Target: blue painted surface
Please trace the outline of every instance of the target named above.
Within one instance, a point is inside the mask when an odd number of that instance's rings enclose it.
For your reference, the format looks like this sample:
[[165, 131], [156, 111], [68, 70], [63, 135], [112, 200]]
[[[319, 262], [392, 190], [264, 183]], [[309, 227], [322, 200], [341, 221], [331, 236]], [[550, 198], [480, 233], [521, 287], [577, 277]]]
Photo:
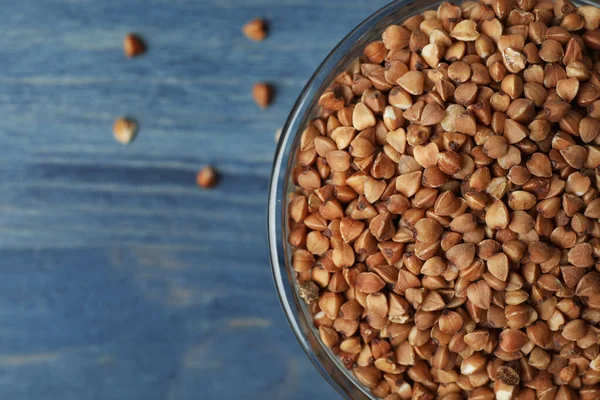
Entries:
[[[0, 0], [4, 16], [0, 20], [0, 232], [0, 399], [70, 400], [299, 399], [330, 399], [338, 396], [319, 376], [297, 344], [282, 313], [271, 278], [265, 230], [267, 188], [275, 144], [273, 139], [305, 82], [324, 56], [353, 27], [387, 0], [320, 1], [316, 0]], [[142, 126], [137, 140], [127, 147], [112, 140], [113, 118], [123, 114], [136, 117]], [[257, 80], [268, 80], [277, 86], [277, 97], [272, 107], [261, 111], [251, 101], [251, 86]], [[262, 44], [249, 41], [239, 31], [244, 22], [261, 15], [270, 20], [271, 34]], [[122, 55], [122, 37], [129, 31], [139, 32], [148, 42], [149, 53], [131, 61]], [[196, 170], [208, 162], [221, 172], [220, 186], [210, 192], [197, 189], [194, 182]]]

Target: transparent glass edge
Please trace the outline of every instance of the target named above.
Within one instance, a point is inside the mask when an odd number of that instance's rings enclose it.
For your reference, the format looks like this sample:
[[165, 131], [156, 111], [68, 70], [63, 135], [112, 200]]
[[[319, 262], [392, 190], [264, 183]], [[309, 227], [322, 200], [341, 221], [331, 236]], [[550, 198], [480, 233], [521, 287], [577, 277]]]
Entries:
[[[444, 2], [440, 0], [427, 0], [415, 2], [408, 0], [397, 0], [381, 8], [362, 22], [344, 38], [338, 44], [327, 56], [308, 81], [294, 105], [284, 126], [276, 150], [270, 183], [267, 218], [267, 231], [274, 281], [284, 313], [301, 347], [320, 373], [337, 392], [348, 399], [375, 399], [343, 365], [330, 349], [323, 344], [318, 336], [318, 331], [313, 326], [306, 305], [300, 301], [296, 291], [296, 282], [292, 278], [286, 262], [289, 256], [287, 240], [284, 234], [288, 232], [286, 215], [287, 205], [284, 201], [291, 191], [287, 172], [293, 164], [295, 156], [292, 152], [297, 146], [302, 128], [313, 118], [317, 99], [316, 94], [322, 92], [339, 72], [345, 68], [350, 60], [357, 56], [357, 51], [373, 36], [379, 34], [383, 31], [382, 27], [407, 18]], [[578, 0], [575, 4], [599, 5], [599, 1], [587, 0]], [[352, 386], [344, 385], [337, 379], [338, 375], [343, 375]], [[302, 318], [307, 329], [297, 322], [297, 317]], [[311, 334], [319, 348], [309, 341]], [[324, 367], [334, 367], [338, 370], [331, 371]]]

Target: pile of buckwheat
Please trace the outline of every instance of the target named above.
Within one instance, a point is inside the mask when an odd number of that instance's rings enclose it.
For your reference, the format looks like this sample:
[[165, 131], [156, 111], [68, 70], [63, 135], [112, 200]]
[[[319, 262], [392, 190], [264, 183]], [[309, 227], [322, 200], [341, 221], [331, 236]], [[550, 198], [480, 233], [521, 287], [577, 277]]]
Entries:
[[577, 6], [566, 0], [492, 0], [481, 2], [466, 1], [459, 6], [448, 3], [385, 29], [380, 40], [367, 44], [361, 57], [352, 63], [319, 98], [320, 114], [303, 130], [292, 178], [298, 189], [289, 199], [289, 243], [293, 246], [292, 265], [296, 273], [299, 295], [307, 302], [322, 341], [374, 396], [389, 399], [600, 399], [600, 195], [600, 45], [600, 10], [592, 6]]

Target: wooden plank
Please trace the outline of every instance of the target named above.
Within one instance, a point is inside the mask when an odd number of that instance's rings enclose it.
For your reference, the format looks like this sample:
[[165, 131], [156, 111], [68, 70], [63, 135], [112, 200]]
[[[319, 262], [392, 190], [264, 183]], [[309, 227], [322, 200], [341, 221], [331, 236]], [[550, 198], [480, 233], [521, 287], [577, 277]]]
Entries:
[[[309, 76], [331, 48], [354, 26], [387, 1], [247, 0], [59, 0], [30, 3], [2, 1], [0, 92], [0, 263], [5, 278], [0, 281], [0, 392], [5, 399], [68, 400], [94, 399], [105, 400], [269, 399], [328, 399], [337, 397], [300, 350], [281, 311], [271, 277], [265, 231], [267, 189], [275, 143], [273, 138]], [[127, 147], [113, 141], [111, 127], [116, 115], [133, 115], [142, 125], [137, 140]], [[270, 109], [260, 110], [252, 103], [250, 88], [257, 79], [275, 83], [278, 98]], [[263, 43], [252, 43], [240, 34], [241, 24], [258, 15], [270, 20], [271, 34]], [[144, 35], [151, 49], [145, 56], [129, 61], [122, 54], [122, 37], [131, 30]], [[218, 188], [201, 192], [194, 184], [195, 172], [206, 162], [215, 165], [222, 176]]]

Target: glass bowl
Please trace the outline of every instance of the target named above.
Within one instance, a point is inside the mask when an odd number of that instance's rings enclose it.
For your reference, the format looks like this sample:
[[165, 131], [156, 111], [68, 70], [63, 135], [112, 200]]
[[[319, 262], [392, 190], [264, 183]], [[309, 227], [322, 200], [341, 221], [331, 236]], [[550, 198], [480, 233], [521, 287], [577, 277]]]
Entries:
[[[334, 48], [317, 69], [308, 82], [295, 104], [283, 128], [276, 152], [270, 185], [267, 223], [271, 262], [275, 282], [283, 309], [293, 331], [302, 347], [315, 366], [323, 376], [343, 397], [351, 399], [376, 399], [367, 388], [360, 384], [351, 372], [347, 370], [339, 359], [322, 343], [317, 329], [313, 326], [311, 314], [306, 304], [299, 296], [295, 273], [291, 266], [291, 247], [287, 241], [289, 230], [288, 217], [288, 195], [296, 189], [291, 179], [291, 173], [299, 146], [301, 133], [309, 122], [318, 115], [319, 107], [317, 103], [320, 96], [340, 72], [344, 71], [353, 60], [362, 54], [364, 46], [374, 40], [379, 40], [384, 29], [391, 24], [400, 24], [410, 17], [428, 10], [435, 10], [444, 0], [422, 0], [418, 1], [400, 0], [391, 3], [374, 13], [355, 28]], [[573, 2], [578, 5], [599, 5], [595, 0], [582, 0]]]
[[343, 397], [351, 399], [376, 399], [367, 388], [360, 384], [351, 372], [347, 370], [339, 359], [322, 343], [317, 329], [313, 326], [311, 314], [306, 304], [299, 296], [295, 273], [291, 266], [291, 247], [287, 241], [289, 230], [288, 217], [288, 195], [296, 189], [291, 179], [291, 173], [295, 160], [300, 141], [300, 135], [309, 121], [317, 116], [319, 108], [317, 103], [320, 96], [339, 73], [343, 71], [353, 60], [361, 55], [365, 45], [379, 37], [387, 26], [400, 23], [409, 17], [438, 7], [442, 0], [422, 0], [417, 2], [408, 0], [398, 0], [380, 9], [365, 20], [347, 35], [329, 54], [313, 74], [297, 100], [283, 128], [276, 152], [270, 185], [268, 208], [268, 233], [271, 261], [274, 278], [282, 306], [291, 327], [301, 346], [320, 373]]

